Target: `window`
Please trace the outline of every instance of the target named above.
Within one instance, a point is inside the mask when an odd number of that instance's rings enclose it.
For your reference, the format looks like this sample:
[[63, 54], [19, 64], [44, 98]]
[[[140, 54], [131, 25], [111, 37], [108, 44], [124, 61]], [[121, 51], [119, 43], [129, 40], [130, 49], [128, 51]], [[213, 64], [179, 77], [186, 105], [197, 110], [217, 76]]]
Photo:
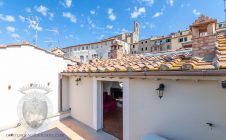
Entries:
[[141, 48], [141, 51], [143, 51], [143, 48]]
[[222, 28], [222, 24], [219, 24], [219, 28]]
[[200, 32], [200, 37], [207, 36], [209, 34], [206, 32]]
[[135, 45], [133, 45], [133, 48], [135, 48]]
[[152, 53], [153, 49], [151, 46], [151, 51]]
[[77, 48], [74, 48], [74, 51], [77, 51]]
[[147, 47], [145, 49], [147, 52]]
[[160, 51], [163, 51], [163, 49], [164, 48], [160, 47]]
[[171, 39], [166, 39], [167, 44], [169, 42], [171, 42]]
[[82, 50], [84, 50], [84, 47], [82, 47]]
[[167, 49], [170, 50], [171, 48], [170, 44], [169, 46], [168, 44]]
[[143, 44], [143, 42], [140, 43]]
[[147, 43], [147, 41], [144, 42]]
[[183, 38], [179, 38], [178, 41], [179, 42], [183, 42]]
[[200, 37], [207, 36], [208, 35], [207, 30], [207, 28], [203, 28], [199, 29], [199, 35]]
[[187, 42], [187, 37], [184, 37], [184, 41]]
[[88, 50], [88, 46], [86, 46], [86, 50]]

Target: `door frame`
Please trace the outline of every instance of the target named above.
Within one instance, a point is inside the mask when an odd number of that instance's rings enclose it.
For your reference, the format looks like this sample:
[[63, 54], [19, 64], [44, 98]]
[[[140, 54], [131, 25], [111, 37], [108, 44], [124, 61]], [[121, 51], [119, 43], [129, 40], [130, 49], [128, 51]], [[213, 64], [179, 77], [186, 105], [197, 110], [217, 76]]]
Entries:
[[93, 115], [93, 128], [98, 131], [99, 129], [100, 131], [103, 127], [103, 110], [102, 103], [103, 83], [102, 81], [115, 81], [122, 82], [123, 84], [123, 140], [129, 140], [129, 79], [127, 78], [122, 79], [118, 78], [99, 78], [93, 77]]

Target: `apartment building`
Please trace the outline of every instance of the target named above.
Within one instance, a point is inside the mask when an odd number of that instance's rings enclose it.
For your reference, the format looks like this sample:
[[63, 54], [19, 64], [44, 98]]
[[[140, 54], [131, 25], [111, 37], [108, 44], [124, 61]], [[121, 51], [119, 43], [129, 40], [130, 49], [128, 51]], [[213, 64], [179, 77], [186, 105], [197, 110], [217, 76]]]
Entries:
[[131, 48], [131, 53], [134, 54], [138, 54], [154, 52], [158, 52], [170, 50], [175, 50], [185, 47], [183, 48], [187, 48], [191, 47], [191, 40], [192, 36], [189, 30], [184, 30], [186, 31], [180, 31], [173, 33], [167, 36], [155, 36], [147, 39], [141, 40], [137, 44], [133, 44]]
[[124, 48], [122, 49], [120, 49], [123, 53], [128, 54], [130, 53], [131, 44], [138, 43], [139, 39], [139, 23], [135, 22], [134, 23], [134, 31], [131, 33], [123, 33], [116, 36], [111, 37], [97, 42], [90, 43], [77, 45], [64, 48], [63, 49], [64, 53], [65, 52], [64, 56], [72, 59], [78, 61], [83, 62], [87, 62], [87, 61], [92, 59], [95, 58], [105, 59], [112, 58], [112, 53], [111, 55], [112, 50], [112, 46], [119, 46]]
[[[132, 45], [131, 46], [131, 54], [138, 54], [149, 53], [165, 51], [170, 50], [177, 50], [183, 48], [192, 48], [192, 37], [191, 30], [183, 30], [185, 31], [180, 31], [169, 34], [171, 35], [163, 36], [151, 37], [147, 39], [141, 40], [139, 42]], [[220, 22], [216, 24], [216, 31], [218, 35], [222, 35], [226, 34], [226, 22]], [[206, 36], [207, 35], [207, 31], [200, 35], [202, 36]]]
[[110, 38], [112, 39], [109, 39], [97, 42], [87, 44], [83, 44], [69, 47], [62, 49], [65, 51], [65, 55], [64, 56], [68, 58], [82, 62], [86, 62], [94, 58], [105, 59], [111, 58], [111, 46], [116, 44], [121, 46], [125, 48], [124, 50], [125, 54], [129, 54], [130, 52], [130, 44], [120, 40], [114, 38]]
[[226, 34], [226, 22], [221, 22], [217, 24], [217, 31], [219, 35], [223, 35]]

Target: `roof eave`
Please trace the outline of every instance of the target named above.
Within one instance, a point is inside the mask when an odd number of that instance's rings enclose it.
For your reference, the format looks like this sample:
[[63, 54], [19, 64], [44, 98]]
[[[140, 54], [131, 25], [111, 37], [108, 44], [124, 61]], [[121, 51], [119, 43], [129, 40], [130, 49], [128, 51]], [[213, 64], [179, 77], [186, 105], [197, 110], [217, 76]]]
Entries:
[[70, 75], [77, 76], [85, 76], [94, 77], [98, 76], [103, 77], [113, 77], [111, 76], [118, 77], [126, 77], [143, 76], [149, 77], [154, 76], [226, 76], [226, 70], [199, 70], [195, 71], [194, 70], [190, 71], [155, 71], [137, 72], [99, 72], [95, 73], [85, 72], [63, 72], [60, 74], [70, 76]]

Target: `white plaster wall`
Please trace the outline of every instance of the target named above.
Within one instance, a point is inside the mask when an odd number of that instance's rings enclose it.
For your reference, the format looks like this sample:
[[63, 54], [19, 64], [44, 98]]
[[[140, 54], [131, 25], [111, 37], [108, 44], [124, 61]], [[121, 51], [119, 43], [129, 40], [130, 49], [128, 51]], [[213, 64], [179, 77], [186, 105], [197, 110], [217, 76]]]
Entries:
[[[220, 83], [217, 81], [202, 81], [198, 82], [192, 81], [182, 81], [184, 80], [176, 81], [170, 80], [166, 81], [144, 80], [130, 79], [129, 84], [129, 116], [130, 126], [129, 128], [130, 140], [139, 140], [144, 134], [148, 133], [152, 133], [160, 135], [169, 139], [170, 140], [226, 140], [226, 108], [225, 110], [226, 102], [226, 89], [222, 89]], [[160, 83], [165, 83], [165, 89], [163, 98], [160, 100], [156, 93], [156, 89]], [[212, 123], [216, 126], [212, 130], [205, 124], [208, 122]]]
[[81, 78], [81, 82], [79, 82], [79, 85], [76, 85], [76, 81], [75, 81], [77, 77], [75, 77], [71, 76], [69, 79], [69, 95], [70, 99], [69, 99], [71, 110], [71, 116], [76, 119], [93, 128], [93, 82], [92, 78], [88, 77], [87, 78], [83, 77]]
[[[47, 95], [52, 103], [53, 105], [53, 113], [58, 112], [59, 105], [58, 104], [58, 100], [59, 86], [58, 88], [59, 81], [58, 77], [60, 72], [62, 72], [66, 67], [68, 62], [61, 58], [45, 52], [30, 46], [22, 46], [20, 47], [11, 47], [0, 49], [0, 62], [1, 66], [0, 71], [0, 127], [15, 123], [17, 123], [19, 120], [17, 116], [17, 107], [19, 101], [23, 95], [18, 90], [22, 87], [31, 83], [43, 84], [47, 86], [48, 81], [50, 83], [49, 88], [53, 91]], [[8, 85], [11, 85], [11, 90], [8, 90]]]
[[69, 95], [69, 77], [65, 76], [63, 76], [62, 81], [62, 111], [68, 111], [70, 107], [69, 98], [70, 98]]

